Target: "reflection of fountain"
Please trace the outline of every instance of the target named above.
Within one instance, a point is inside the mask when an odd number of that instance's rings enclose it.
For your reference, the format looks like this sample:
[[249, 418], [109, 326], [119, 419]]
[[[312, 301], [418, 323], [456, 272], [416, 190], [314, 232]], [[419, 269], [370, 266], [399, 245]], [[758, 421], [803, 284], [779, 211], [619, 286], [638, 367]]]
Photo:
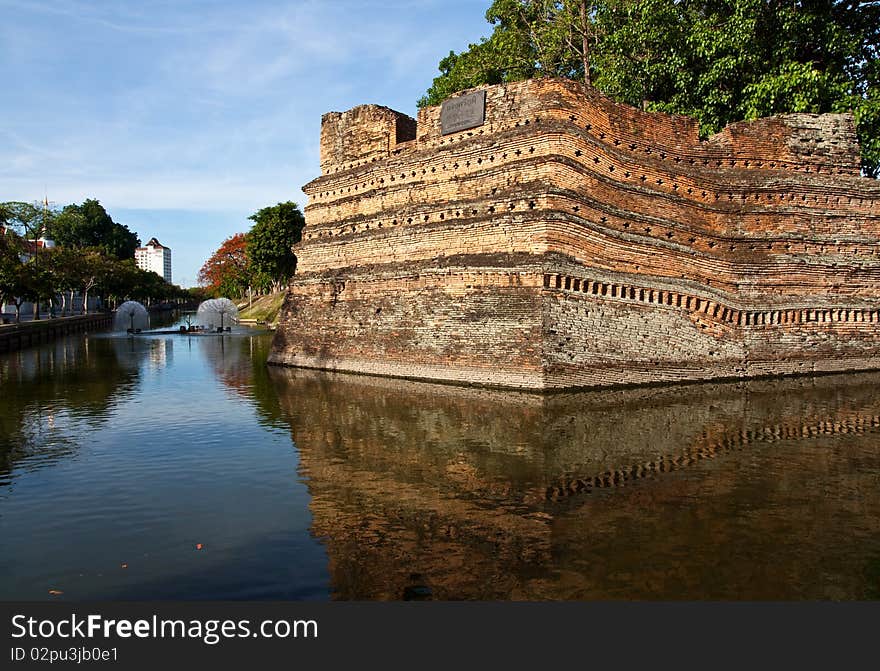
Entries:
[[115, 358], [116, 365], [119, 369], [128, 373], [139, 373], [143, 364], [149, 356], [151, 351], [151, 338], [116, 338], [107, 338], [107, 340], [112, 343], [112, 351]]
[[150, 324], [150, 320], [148, 312], [141, 303], [134, 301], [126, 301], [117, 309], [114, 321], [114, 331], [126, 331], [129, 333], [137, 333], [149, 328]]
[[231, 326], [238, 323], [238, 310], [235, 304], [230, 300], [226, 298], [220, 298], [206, 300], [199, 305], [197, 313], [197, 320], [202, 327], [207, 327], [210, 331], [216, 328], [217, 332], [230, 331]]

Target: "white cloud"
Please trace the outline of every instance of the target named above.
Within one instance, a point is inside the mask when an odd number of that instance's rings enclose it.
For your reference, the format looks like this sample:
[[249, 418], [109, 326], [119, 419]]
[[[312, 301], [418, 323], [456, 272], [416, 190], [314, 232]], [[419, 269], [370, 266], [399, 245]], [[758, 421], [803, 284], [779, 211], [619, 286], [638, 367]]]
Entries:
[[120, 208], [250, 211], [287, 198], [305, 203], [300, 187], [318, 174], [318, 144], [321, 114], [363, 103], [379, 103], [413, 114], [416, 100], [435, 77], [437, 61], [451, 49], [460, 49], [489, 31], [482, 18], [489, 0], [406, 2], [263, 1], [147, 0], [138, 3], [73, 0], [0, 0], [0, 76], [14, 93], [0, 107], [0, 200], [41, 200], [45, 192], [58, 204], [94, 197]]

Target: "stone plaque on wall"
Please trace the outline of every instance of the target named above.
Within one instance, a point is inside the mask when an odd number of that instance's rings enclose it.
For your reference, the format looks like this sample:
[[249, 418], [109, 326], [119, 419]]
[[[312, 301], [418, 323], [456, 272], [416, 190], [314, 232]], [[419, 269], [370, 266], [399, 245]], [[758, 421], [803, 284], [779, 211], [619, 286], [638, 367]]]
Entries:
[[462, 96], [446, 100], [442, 103], [440, 116], [441, 124], [441, 134], [444, 135], [482, 125], [485, 119], [485, 104], [486, 90], [481, 90]]

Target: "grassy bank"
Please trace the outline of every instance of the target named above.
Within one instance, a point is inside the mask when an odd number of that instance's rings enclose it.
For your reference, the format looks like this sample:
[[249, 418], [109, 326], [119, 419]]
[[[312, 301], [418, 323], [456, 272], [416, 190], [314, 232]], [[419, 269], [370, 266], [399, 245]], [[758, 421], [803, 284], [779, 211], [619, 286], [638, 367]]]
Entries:
[[247, 301], [239, 304], [239, 317], [241, 321], [246, 321], [269, 325], [273, 327], [277, 324], [278, 316], [285, 296], [285, 292], [279, 292], [254, 298], [251, 306], [249, 308]]

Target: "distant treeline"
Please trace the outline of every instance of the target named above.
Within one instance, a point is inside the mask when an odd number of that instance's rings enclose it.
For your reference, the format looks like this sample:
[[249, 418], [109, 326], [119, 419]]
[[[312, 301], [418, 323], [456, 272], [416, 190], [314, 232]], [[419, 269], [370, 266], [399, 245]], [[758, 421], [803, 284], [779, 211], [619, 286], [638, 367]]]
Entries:
[[[147, 303], [191, 297], [188, 291], [169, 283], [155, 273], [140, 269], [134, 262], [135, 249], [141, 244], [137, 234], [113, 220], [98, 200], [89, 199], [80, 204], [70, 204], [59, 210], [40, 203], [16, 202], [0, 202], [0, 302], [14, 306], [18, 321], [23, 303], [34, 302], [36, 319], [40, 316], [41, 303], [47, 305], [50, 313], [61, 316], [73, 313], [73, 302], [76, 295], [82, 297], [82, 311], [87, 312], [89, 295], [100, 295], [108, 306], [129, 299]], [[55, 247], [46, 247], [42, 242], [47, 239], [55, 242]]]

